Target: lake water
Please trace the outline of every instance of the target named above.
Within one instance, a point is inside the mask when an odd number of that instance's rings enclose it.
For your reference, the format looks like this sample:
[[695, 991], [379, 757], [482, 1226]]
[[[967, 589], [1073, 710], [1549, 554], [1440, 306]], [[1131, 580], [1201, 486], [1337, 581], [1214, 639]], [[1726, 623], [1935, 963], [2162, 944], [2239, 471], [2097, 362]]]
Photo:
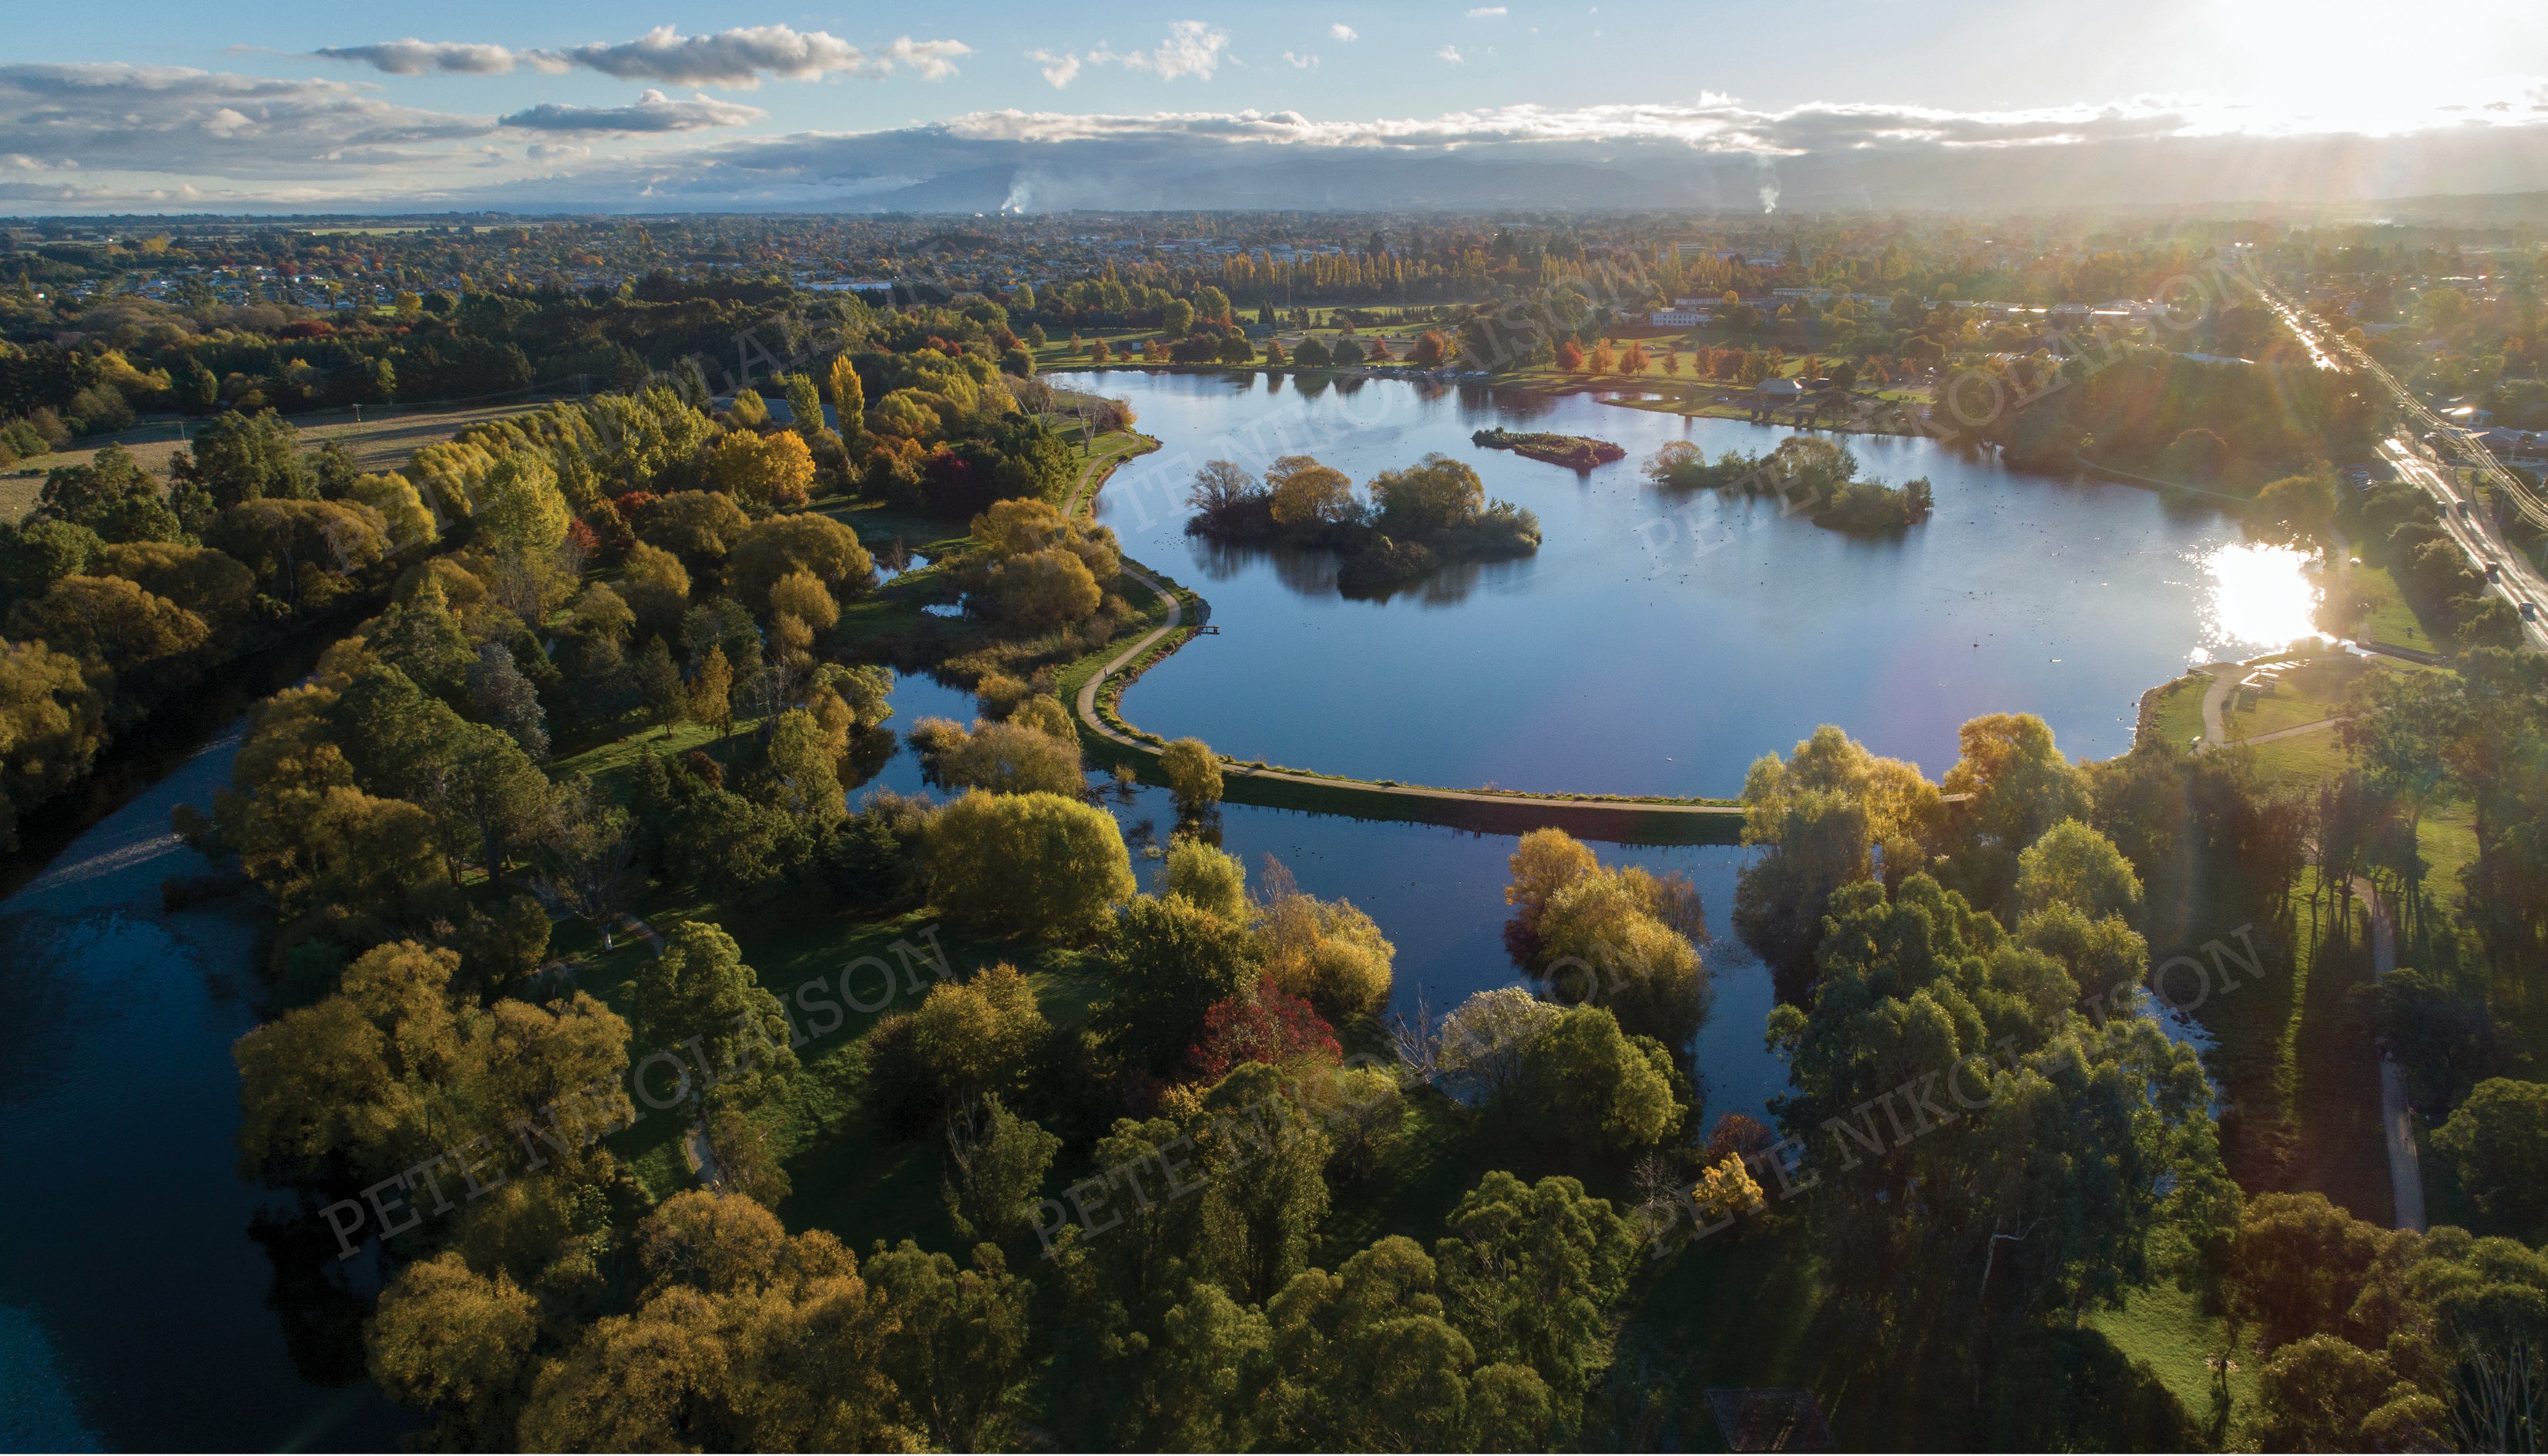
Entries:
[[[1097, 507], [1131, 554], [1203, 593], [1222, 634], [1194, 640], [1126, 692], [1125, 716], [1163, 736], [1197, 736], [1239, 758], [1375, 778], [1570, 791], [1732, 795], [1751, 761], [1836, 722], [1878, 753], [1910, 759], [1935, 777], [1954, 763], [1956, 726], [1985, 711], [2039, 712], [2070, 755], [2105, 758], [2129, 749], [2140, 693], [2195, 662], [2279, 648], [2307, 629], [2311, 589], [2294, 554], [2240, 545], [2236, 524], [2210, 507], [2172, 504], [2138, 487], [2028, 475], [1925, 439], [1842, 436], [1869, 474], [1895, 483], [1925, 475], [1937, 495], [1934, 519], [1895, 538], [1852, 538], [1779, 513], [1775, 502], [1659, 494], [1638, 469], [1667, 440], [1765, 453], [1793, 430], [1612, 407], [1592, 398], [1383, 381], [1312, 385], [1253, 377], [1103, 371], [1088, 386], [1128, 400], [1164, 448], [1120, 470]], [[1472, 464], [1495, 495], [1537, 511], [1545, 537], [1535, 558], [1463, 567], [1383, 602], [1340, 598], [1329, 554], [1224, 548], [1183, 534], [1185, 487], [1202, 461], [1226, 457], [1256, 471], [1282, 453], [1312, 453], [1359, 481], [1437, 451]], [[1627, 447], [1628, 459], [1585, 474], [1469, 443], [1488, 425], [1599, 436]]]

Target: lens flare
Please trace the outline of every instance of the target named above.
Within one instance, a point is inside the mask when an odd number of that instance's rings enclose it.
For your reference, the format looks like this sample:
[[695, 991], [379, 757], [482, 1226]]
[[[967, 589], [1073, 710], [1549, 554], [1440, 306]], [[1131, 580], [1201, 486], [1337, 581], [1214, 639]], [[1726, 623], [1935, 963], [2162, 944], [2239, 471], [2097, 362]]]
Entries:
[[2237, 543], [2219, 547], [2199, 559], [2207, 580], [2202, 588], [2204, 643], [2189, 656], [2196, 662], [2238, 656], [2258, 650], [2284, 647], [2296, 639], [2320, 636], [2313, 616], [2322, 594], [2309, 568], [2311, 557], [2289, 547]]

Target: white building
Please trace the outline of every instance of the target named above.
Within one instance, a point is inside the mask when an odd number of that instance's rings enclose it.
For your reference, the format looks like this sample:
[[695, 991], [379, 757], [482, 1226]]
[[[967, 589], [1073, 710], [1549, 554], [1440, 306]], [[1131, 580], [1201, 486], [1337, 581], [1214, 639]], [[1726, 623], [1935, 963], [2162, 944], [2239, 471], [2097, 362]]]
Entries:
[[1694, 309], [1678, 307], [1671, 309], [1653, 311], [1648, 316], [1649, 325], [1661, 327], [1693, 327], [1703, 325], [1709, 321], [1710, 315]]

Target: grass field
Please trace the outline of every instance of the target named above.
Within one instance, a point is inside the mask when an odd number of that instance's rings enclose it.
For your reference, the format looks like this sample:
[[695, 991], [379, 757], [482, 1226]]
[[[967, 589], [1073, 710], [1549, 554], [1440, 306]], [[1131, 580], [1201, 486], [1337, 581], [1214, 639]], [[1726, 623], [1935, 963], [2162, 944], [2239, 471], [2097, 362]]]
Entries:
[[[521, 413], [535, 407], [517, 402], [508, 404], [411, 411], [368, 409], [359, 422], [350, 411], [328, 411], [290, 416], [305, 449], [314, 449], [330, 440], [343, 444], [365, 471], [389, 471], [404, 466], [416, 447], [444, 440], [470, 424]], [[20, 461], [0, 483], [0, 520], [17, 521], [31, 508], [44, 474], [52, 469], [89, 462], [107, 443], [120, 443], [147, 469], [164, 477], [174, 456], [201, 424], [197, 421], [164, 421], [142, 425], [113, 435], [82, 440], [73, 448]]]
[[2207, 674], [2189, 673], [2156, 689], [2144, 730], [2158, 741], [2181, 749], [2201, 739], [2204, 733], [2202, 701], [2211, 680]]

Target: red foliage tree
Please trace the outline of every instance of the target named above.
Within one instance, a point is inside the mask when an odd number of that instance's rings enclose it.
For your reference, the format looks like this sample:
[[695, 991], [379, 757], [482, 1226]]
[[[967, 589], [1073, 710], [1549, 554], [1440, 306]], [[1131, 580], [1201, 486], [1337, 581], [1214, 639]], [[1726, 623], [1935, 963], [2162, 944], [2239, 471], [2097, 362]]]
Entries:
[[1558, 360], [1560, 367], [1570, 372], [1580, 372], [1585, 369], [1587, 361], [1585, 352], [1579, 343], [1570, 338], [1561, 341], [1558, 348]]
[[1250, 1061], [1277, 1064], [1308, 1053], [1331, 1059], [1341, 1054], [1331, 1028], [1305, 999], [1283, 992], [1269, 977], [1261, 980], [1252, 994], [1235, 995], [1214, 1005], [1206, 1014], [1204, 1034], [1189, 1051], [1189, 1065], [1203, 1081], [1218, 1082], [1239, 1063]]

